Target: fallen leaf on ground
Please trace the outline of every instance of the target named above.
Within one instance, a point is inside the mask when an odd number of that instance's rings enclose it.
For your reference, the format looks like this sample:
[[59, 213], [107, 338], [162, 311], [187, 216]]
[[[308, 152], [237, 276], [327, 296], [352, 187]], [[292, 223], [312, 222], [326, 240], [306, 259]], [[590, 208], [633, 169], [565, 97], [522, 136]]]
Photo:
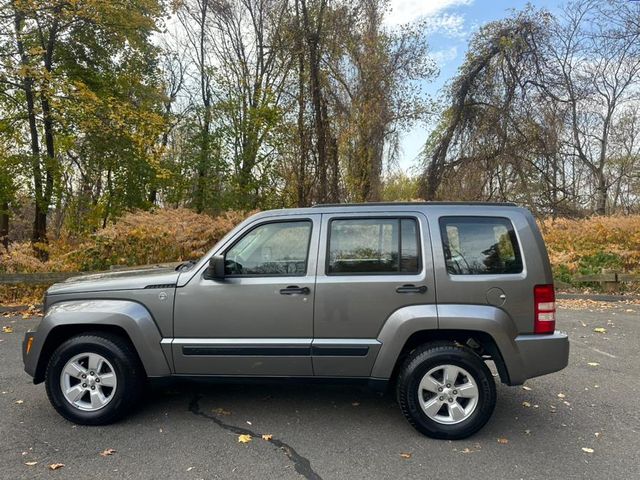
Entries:
[[187, 472], [191, 471], [194, 467], [192, 465], [190, 468], [189, 466], [186, 470]]
[[62, 463], [54, 463], [52, 464], [51, 464], [47, 467], [51, 470], [56, 470], [64, 467], [65, 465]]
[[559, 393], [557, 394], [558, 398], [565, 398], [566, 396], [566, 395], [562, 393]]
[[526, 431], [525, 429], [525, 434], [528, 435], [530, 435], [531, 431], [532, 430], [527, 429]]
[[475, 451], [468, 448], [465, 448], [460, 452], [464, 454], [472, 453]]
[[251, 435], [247, 434], [240, 434], [238, 438], [238, 442], [243, 443], [249, 443], [252, 439]]
[[526, 386], [522, 386], [522, 389], [527, 391], [531, 391], [532, 390], [531, 387]]
[[104, 457], [114, 455], [112, 454], [116, 453], [116, 450], [112, 448], [108, 448], [101, 452], [100, 451], [100, 456]]
[[509, 442], [509, 440], [505, 438], [498, 438], [497, 441], [499, 444], [508, 444]]
[[523, 404], [522, 405], [527, 408], [531, 407], [531, 406], [530, 402], [525, 401], [521, 403]]
[[405, 459], [410, 459], [412, 456], [412, 454], [410, 453], [400, 453], [400, 456]]
[[9, 333], [7, 334], [13, 333], [13, 328], [10, 326], [3, 326], [2, 329], [3, 333]]
[[266, 441], [271, 441], [273, 437], [273, 435], [271, 434], [262, 434], [262, 439]]
[[245, 422], [249, 425], [252, 425], [252, 422], [248, 421]]
[[218, 415], [221, 415], [226, 416], [231, 415], [232, 412], [224, 409], [225, 408], [215, 408], [217, 409], [213, 409], [213, 412]]
[[588, 362], [588, 365], [591, 366], [598, 366], [601, 365], [597, 362]]
[[17, 400], [16, 399], [15, 404], [22, 404], [25, 402], [22, 400]]
[[39, 463], [36, 461], [28, 461], [30, 462], [25, 462], [25, 465], [28, 466], [33, 466]]
[[360, 402], [355, 401], [357, 402], [352, 402], [352, 404], [351, 405], [355, 407], [359, 406], [360, 404]]
[[594, 434], [596, 438], [599, 438], [600, 434], [601, 436], [600, 432], [595, 432]]
[[606, 333], [606, 329], [602, 327], [597, 327], [593, 329], [594, 332], [599, 333]]
[[586, 453], [594, 453], [594, 449], [587, 447], [582, 447], [582, 451]]

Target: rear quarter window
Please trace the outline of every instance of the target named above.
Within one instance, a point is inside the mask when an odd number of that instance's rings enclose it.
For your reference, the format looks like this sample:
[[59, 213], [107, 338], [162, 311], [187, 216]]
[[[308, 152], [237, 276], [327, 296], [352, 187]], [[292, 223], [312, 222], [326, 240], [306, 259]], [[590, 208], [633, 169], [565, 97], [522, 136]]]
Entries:
[[500, 217], [441, 217], [439, 221], [447, 272], [452, 275], [511, 274], [521, 273], [523, 269], [523, 263], [519, 244], [512, 224], [509, 219]]

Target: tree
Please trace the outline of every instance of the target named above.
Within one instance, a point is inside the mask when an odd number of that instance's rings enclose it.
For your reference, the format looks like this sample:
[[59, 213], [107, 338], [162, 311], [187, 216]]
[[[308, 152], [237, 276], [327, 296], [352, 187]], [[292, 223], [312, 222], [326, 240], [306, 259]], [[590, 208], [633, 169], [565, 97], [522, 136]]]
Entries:
[[[10, 90], [24, 116], [29, 142], [28, 162], [30, 166], [35, 207], [32, 241], [36, 245], [47, 240], [47, 217], [54, 195], [62, 189], [60, 182], [68, 159], [73, 162], [87, 158], [86, 148], [90, 148], [101, 163], [99, 141], [85, 135], [105, 132], [104, 127], [88, 131], [99, 123], [96, 110], [108, 117], [110, 134], [116, 129], [122, 134], [125, 123], [129, 145], [119, 152], [133, 148], [151, 154], [143, 138], [156, 121], [146, 110], [155, 89], [150, 72], [155, 58], [149, 37], [163, 11], [157, 0], [137, 0], [125, 3], [91, 1], [79, 2], [28, 0], [10, 0], [2, 4], [2, 18], [11, 18], [11, 32], [8, 23], [2, 24], [3, 39], [10, 39], [4, 46], [8, 53], [2, 57], [4, 75], [0, 79]], [[107, 184], [112, 185], [114, 169], [107, 166]], [[45, 249], [39, 249], [41, 256], [46, 257]]]

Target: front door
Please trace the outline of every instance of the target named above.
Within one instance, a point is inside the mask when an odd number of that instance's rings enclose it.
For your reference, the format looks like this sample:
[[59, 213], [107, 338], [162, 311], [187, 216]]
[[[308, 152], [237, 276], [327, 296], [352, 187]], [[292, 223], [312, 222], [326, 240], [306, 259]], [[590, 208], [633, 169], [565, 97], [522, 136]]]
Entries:
[[310, 353], [313, 330], [316, 258], [320, 226], [320, 215], [289, 215], [282, 218], [259, 219], [244, 228], [224, 245], [221, 252], [225, 258], [225, 278], [221, 280], [208, 279], [204, 268], [193, 277], [188, 284], [176, 290], [174, 336], [172, 344], [176, 373], [183, 374], [268, 376], [291, 375], [302, 376], [313, 375]]

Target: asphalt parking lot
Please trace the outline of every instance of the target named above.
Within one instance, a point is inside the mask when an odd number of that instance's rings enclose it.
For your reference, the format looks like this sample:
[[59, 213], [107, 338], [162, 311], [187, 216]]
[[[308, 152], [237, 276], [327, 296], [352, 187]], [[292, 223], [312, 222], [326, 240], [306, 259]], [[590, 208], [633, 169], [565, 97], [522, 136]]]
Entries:
[[[39, 320], [20, 316], [0, 318], [1, 325], [13, 327], [13, 333], [0, 333], [0, 479], [38, 478], [243, 479], [249, 478], [368, 479], [428, 478], [521, 479], [640, 479], [640, 305], [610, 304], [568, 304], [559, 312], [559, 327], [571, 333], [570, 367], [559, 373], [527, 381], [526, 388], [498, 386], [498, 406], [488, 425], [471, 439], [454, 442], [431, 440], [415, 432], [403, 418], [392, 395], [380, 396], [358, 387], [322, 385], [209, 385], [185, 384], [155, 389], [148, 394], [144, 405], [121, 423], [105, 427], [79, 427], [60, 418], [49, 405], [43, 385], [34, 386], [22, 369], [20, 347], [24, 331]], [[251, 435], [252, 441], [240, 444], [238, 435]], [[53, 471], [48, 466], [56, 462], [65, 466]], [[99, 455], [107, 449], [115, 449], [113, 455]], [[594, 328], [606, 328], [606, 333], [594, 333]], [[272, 435], [271, 440], [261, 439], [262, 434]]]

